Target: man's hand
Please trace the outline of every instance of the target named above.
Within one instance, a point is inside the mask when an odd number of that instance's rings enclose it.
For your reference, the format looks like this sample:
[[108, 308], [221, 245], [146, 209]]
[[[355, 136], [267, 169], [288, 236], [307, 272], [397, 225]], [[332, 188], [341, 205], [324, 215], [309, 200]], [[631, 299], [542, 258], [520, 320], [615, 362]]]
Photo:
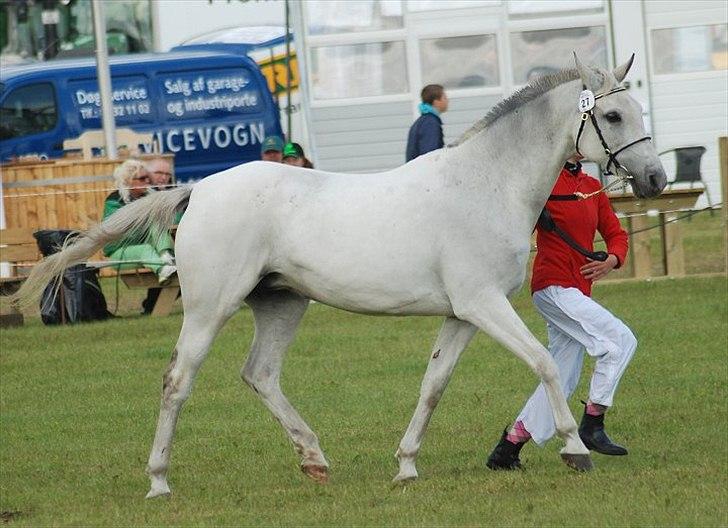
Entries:
[[603, 278], [613, 269], [618, 265], [618, 260], [616, 256], [610, 253], [608, 257], [604, 262], [591, 260], [579, 269], [585, 279], [594, 282]]

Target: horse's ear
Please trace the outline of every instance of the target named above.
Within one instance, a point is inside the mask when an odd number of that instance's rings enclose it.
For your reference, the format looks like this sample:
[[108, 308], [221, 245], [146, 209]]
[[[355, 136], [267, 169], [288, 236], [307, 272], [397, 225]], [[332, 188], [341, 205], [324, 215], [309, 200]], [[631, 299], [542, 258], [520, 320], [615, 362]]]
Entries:
[[613, 73], [617, 81], [617, 82], [621, 83], [626, 76], [630, 69], [634, 61], [635, 55], [633, 52], [628, 61], [620, 66], [619, 66], [613, 70]]
[[585, 87], [593, 92], [598, 92], [602, 87], [604, 83], [604, 76], [596, 70], [583, 64], [579, 59], [575, 51], [574, 52], [574, 57], [576, 68]]

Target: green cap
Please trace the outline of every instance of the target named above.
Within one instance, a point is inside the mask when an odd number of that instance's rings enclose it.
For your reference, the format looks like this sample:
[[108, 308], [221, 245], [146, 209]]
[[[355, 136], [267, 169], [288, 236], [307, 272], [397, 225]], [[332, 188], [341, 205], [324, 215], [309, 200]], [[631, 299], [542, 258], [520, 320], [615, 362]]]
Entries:
[[283, 152], [283, 141], [280, 137], [275, 135], [271, 135], [266, 137], [263, 142], [261, 148], [261, 154], [269, 151]]
[[283, 149], [283, 158], [289, 157], [302, 158], [304, 157], [303, 149], [299, 144], [295, 143], [287, 143]]

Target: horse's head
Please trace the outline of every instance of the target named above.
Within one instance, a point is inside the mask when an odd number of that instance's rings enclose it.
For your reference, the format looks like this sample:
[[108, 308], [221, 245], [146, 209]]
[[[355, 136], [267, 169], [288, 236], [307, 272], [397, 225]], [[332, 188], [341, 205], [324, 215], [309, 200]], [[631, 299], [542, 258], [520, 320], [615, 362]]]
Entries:
[[634, 55], [624, 64], [616, 68], [612, 72], [598, 68], [583, 65], [575, 53], [575, 63], [583, 85], [596, 97], [591, 100], [588, 93], [583, 92], [579, 102], [579, 114], [583, 120], [577, 123], [574, 130], [574, 139], [577, 150], [584, 157], [600, 164], [623, 178], [628, 178], [637, 197], [652, 197], [661, 193], [666, 184], [666, 175], [654, 146], [647, 135], [644, 126], [641, 107], [620, 84], [627, 74], [634, 59]]

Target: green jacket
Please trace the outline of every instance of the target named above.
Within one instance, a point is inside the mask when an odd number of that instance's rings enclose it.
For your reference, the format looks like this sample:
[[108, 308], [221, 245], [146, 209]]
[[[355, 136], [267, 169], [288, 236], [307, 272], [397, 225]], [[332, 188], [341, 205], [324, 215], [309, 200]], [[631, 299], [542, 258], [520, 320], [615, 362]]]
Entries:
[[[108, 257], [117, 250], [125, 246], [132, 245], [143, 244], [148, 242], [146, 233], [130, 233], [129, 235], [117, 241], [105, 245], [103, 249], [104, 255]], [[105, 198], [103, 217], [104, 220], [126, 205], [128, 204], [123, 201], [118, 191], [115, 191]], [[175, 224], [179, 223], [183, 213], [177, 213], [174, 220]]]
[[[124, 246], [131, 245], [141, 244], [145, 243], [146, 235], [142, 233], [131, 233], [126, 237], [108, 244], [104, 246], [103, 251], [105, 256], [109, 256], [116, 251]], [[127, 203], [122, 200], [119, 191], [115, 191], [106, 198], [104, 203], [103, 220], [104, 220], [123, 207]]]

